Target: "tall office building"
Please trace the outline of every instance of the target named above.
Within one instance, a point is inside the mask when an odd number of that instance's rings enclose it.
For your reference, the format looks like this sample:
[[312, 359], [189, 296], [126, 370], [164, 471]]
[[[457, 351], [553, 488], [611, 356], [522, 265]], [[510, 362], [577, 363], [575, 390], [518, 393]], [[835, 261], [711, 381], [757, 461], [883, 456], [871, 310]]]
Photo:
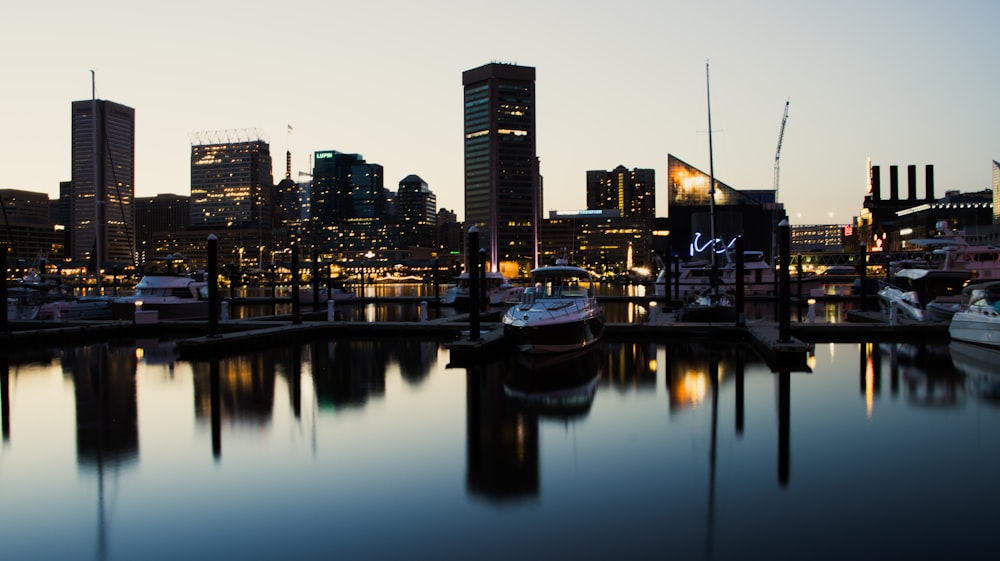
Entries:
[[619, 218], [655, 218], [655, 170], [637, 168], [630, 171], [621, 165], [611, 171], [595, 170], [587, 171], [587, 209], [592, 210], [604, 210], [617, 209]]
[[411, 174], [400, 181], [396, 198], [397, 217], [400, 225], [401, 247], [435, 247], [437, 216], [436, 197], [423, 179], [416, 175]]
[[161, 246], [156, 240], [165, 238], [176, 237], [179, 233], [187, 230], [190, 224], [190, 197], [173, 194], [159, 194], [153, 197], [137, 197], [135, 202], [136, 210], [136, 245], [139, 262], [143, 262], [154, 256], [169, 252], [169, 248]]
[[329, 253], [338, 258], [351, 258], [369, 251], [383, 249], [383, 240], [379, 239], [387, 207], [387, 199], [383, 182], [384, 171], [382, 165], [366, 162], [360, 154], [349, 154], [329, 150], [315, 153], [310, 209], [310, 241], [323, 253]]
[[78, 260], [100, 260], [102, 265], [111, 262], [134, 263], [134, 187], [135, 121], [133, 108], [106, 100], [85, 100], [72, 102], [72, 168], [71, 223], [72, 257]]
[[191, 228], [210, 228], [217, 236], [232, 238], [238, 251], [241, 266], [252, 266], [264, 260], [263, 256], [273, 250], [272, 235], [273, 226], [274, 188], [269, 145], [260, 131], [247, 129], [204, 132], [191, 134]]
[[537, 265], [537, 247], [539, 226], [541, 218], [541, 181], [536, 153], [535, 69], [511, 64], [492, 63], [463, 72], [464, 100], [465, 212], [466, 227], [477, 227], [488, 265], [493, 270], [499, 270], [511, 277], [525, 276], [529, 270]]

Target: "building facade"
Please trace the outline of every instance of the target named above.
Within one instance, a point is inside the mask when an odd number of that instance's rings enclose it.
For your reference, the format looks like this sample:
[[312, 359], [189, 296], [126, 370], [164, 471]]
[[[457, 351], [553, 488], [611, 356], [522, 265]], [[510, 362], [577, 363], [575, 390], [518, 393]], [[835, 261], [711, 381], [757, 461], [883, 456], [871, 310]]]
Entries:
[[219, 238], [232, 238], [235, 242], [240, 266], [255, 267], [261, 266], [262, 256], [273, 250], [274, 189], [270, 148], [260, 131], [247, 129], [204, 132], [192, 134], [191, 167], [190, 224], [192, 229], [211, 231]]
[[160, 240], [174, 236], [189, 229], [190, 223], [190, 197], [173, 194], [160, 194], [153, 197], [136, 197], [136, 245], [140, 264], [157, 255], [163, 255], [171, 252], [172, 247], [165, 247]]
[[4, 230], [2, 248], [7, 250], [8, 266], [16, 269], [37, 268], [42, 261], [52, 263], [62, 259], [64, 238], [63, 233], [50, 219], [50, 201], [47, 194], [15, 189], [0, 189], [0, 202], [3, 208], [2, 218]]
[[586, 172], [587, 183], [586, 188], [588, 210], [617, 209], [620, 217], [634, 218], [638, 217], [651, 219], [655, 217], [655, 170], [636, 168], [630, 171], [621, 164], [612, 171], [592, 170]]
[[[775, 201], [774, 189], [758, 190], [737, 190], [715, 179], [714, 205], [709, 175], [672, 155], [668, 155], [668, 211], [671, 251], [681, 260], [710, 260], [712, 247], [719, 255], [734, 245], [737, 236], [743, 236], [745, 250], [762, 251], [768, 261], [773, 263], [776, 225], [785, 217], [783, 206]], [[711, 233], [714, 225], [715, 233], [714, 244]]]
[[134, 172], [135, 150], [135, 114], [133, 108], [106, 100], [73, 101], [71, 110], [72, 174], [71, 217], [72, 258], [76, 260], [106, 263], [134, 263]]
[[419, 247], [432, 248], [436, 247], [437, 210], [436, 196], [429, 188], [426, 182], [418, 176], [410, 174], [399, 182], [396, 198], [396, 213], [400, 228], [401, 242], [401, 247]]
[[652, 268], [652, 252], [651, 219], [640, 217], [626, 218], [619, 216], [618, 209], [588, 210], [581, 211], [552, 211], [548, 218], [542, 221], [539, 251], [539, 257], [542, 264], [554, 264], [557, 259], [566, 258], [569, 263], [587, 268], [605, 278], [619, 278], [638, 267]]
[[522, 277], [539, 262], [536, 255], [541, 217], [541, 181], [536, 150], [535, 68], [510, 64], [492, 63], [463, 72], [464, 103], [465, 217], [467, 228], [476, 226], [489, 269], [501, 271], [509, 277]]

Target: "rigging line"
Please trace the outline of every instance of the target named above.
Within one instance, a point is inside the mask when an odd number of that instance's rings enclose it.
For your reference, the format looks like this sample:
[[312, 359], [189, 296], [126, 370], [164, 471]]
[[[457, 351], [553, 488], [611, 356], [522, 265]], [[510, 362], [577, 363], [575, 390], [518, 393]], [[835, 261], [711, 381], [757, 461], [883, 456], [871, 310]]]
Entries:
[[[117, 199], [122, 221], [125, 229], [125, 236], [129, 246], [129, 252], [133, 267], [138, 267], [135, 251], [131, 234], [129, 229], [129, 225], [126, 219], [120, 185], [117, 176], [116, 170], [113, 159], [113, 156], [107, 134], [104, 135], [106, 153], [107, 153], [112, 175], [114, 181]], [[134, 187], [133, 192], [132, 202], [134, 206]], [[103, 227], [101, 224], [97, 227]]]

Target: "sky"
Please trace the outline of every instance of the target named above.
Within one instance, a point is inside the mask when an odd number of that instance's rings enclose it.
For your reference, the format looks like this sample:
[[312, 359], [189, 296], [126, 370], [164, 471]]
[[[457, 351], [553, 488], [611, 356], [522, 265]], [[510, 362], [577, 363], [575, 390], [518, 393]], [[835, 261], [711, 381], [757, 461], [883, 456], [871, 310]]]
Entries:
[[779, 162], [778, 195], [793, 224], [846, 224], [860, 212], [867, 184], [866, 161], [880, 166], [917, 164], [921, 193], [924, 165], [935, 165], [935, 191], [979, 191], [991, 187], [991, 162], [1000, 158], [999, 1], [709, 1], [389, 0], [177, 1], [163, 2], [53, 0], [48, 2], [10, 2], [0, 9], [0, 62], [4, 76], [0, 109], [0, 187], [58, 194], [58, 184], [71, 178], [70, 109], [72, 101], [91, 98], [91, 70], [95, 71], [97, 96], [136, 109], [136, 196], [190, 193], [190, 134], [205, 131], [259, 129], [270, 143], [276, 182], [285, 176], [285, 150], [292, 151], [293, 177], [310, 170], [312, 152], [326, 150], [356, 153], [384, 167], [386, 187], [394, 189], [409, 173], [421, 176], [437, 196], [438, 206], [464, 215], [462, 71], [496, 61], [536, 67], [537, 151], [544, 180], [543, 212], [586, 208], [586, 170], [610, 170], [619, 165], [657, 170], [657, 216], [667, 216], [667, 155], [709, 171], [706, 62], [709, 66], [714, 171], [717, 179], [737, 189], [773, 188], [777, 147], [786, 100], [789, 105]]

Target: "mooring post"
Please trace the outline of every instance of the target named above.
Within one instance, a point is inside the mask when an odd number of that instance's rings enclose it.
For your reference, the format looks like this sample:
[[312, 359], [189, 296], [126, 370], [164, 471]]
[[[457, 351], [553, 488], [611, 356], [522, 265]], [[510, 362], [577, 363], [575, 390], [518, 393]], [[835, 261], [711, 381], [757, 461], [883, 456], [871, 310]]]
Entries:
[[858, 270], [860, 286], [859, 287], [859, 292], [861, 300], [860, 309], [863, 313], [867, 311], [867, 255], [865, 242], [861, 242], [859, 245], [859, 257]]
[[803, 270], [801, 253], [798, 253], [796, 260], [797, 284], [797, 303], [796, 307], [797, 315], [797, 320], [800, 324], [802, 321], [802, 306]]
[[[5, 303], [7, 300], [7, 259], [9, 251], [9, 246], [4, 246], [3, 252], [2, 265], [0, 265], [0, 273], [2, 273], [2, 278], [3, 282], [0, 282], [0, 295]], [[7, 333], [8, 331], [8, 316], [6, 310], [2, 315], [2, 319], [0, 319], [0, 332]]]
[[479, 251], [479, 262], [478, 260], [480, 287], [479, 285], [480, 295], [480, 301], [481, 311], [487, 312], [489, 309], [490, 302], [487, 295], [485, 252], [485, 248], [480, 248]]
[[779, 244], [779, 292], [778, 296], [779, 320], [779, 342], [786, 343], [790, 341], [790, 229], [788, 219], [783, 219], [779, 224], [778, 230]]
[[432, 276], [433, 287], [434, 293], [435, 302], [439, 302], [439, 259], [435, 257], [434, 262], [434, 268]]
[[319, 303], [320, 298], [319, 293], [319, 277], [318, 254], [318, 250], [314, 247], [312, 250], [312, 273], [311, 284], [313, 293], [312, 298], [314, 312], [319, 310]]
[[470, 330], [469, 341], [476, 341], [480, 339], [480, 328], [479, 277], [478, 270], [479, 266], [478, 262], [480, 253], [478, 249], [479, 243], [479, 230], [474, 226], [469, 229], [467, 241], [467, 248], [466, 267], [469, 279], [469, 296], [470, 300], [469, 313]]
[[300, 280], [299, 275], [299, 248], [297, 243], [293, 243], [291, 247], [291, 262], [290, 266], [291, 274], [291, 289], [292, 311], [292, 324], [301, 324], [302, 320], [299, 298], [300, 296], [299, 284]]
[[735, 298], [736, 326], [741, 327], [745, 325], [745, 307], [744, 303], [745, 289], [745, 279], [744, 275], [745, 269], [744, 242], [741, 234], [736, 237], [735, 245], [736, 259], [736, 277]]
[[209, 320], [208, 337], [219, 337], [219, 317], [220, 309], [218, 286], [218, 240], [216, 234], [210, 234], [208, 238], [208, 294]]

